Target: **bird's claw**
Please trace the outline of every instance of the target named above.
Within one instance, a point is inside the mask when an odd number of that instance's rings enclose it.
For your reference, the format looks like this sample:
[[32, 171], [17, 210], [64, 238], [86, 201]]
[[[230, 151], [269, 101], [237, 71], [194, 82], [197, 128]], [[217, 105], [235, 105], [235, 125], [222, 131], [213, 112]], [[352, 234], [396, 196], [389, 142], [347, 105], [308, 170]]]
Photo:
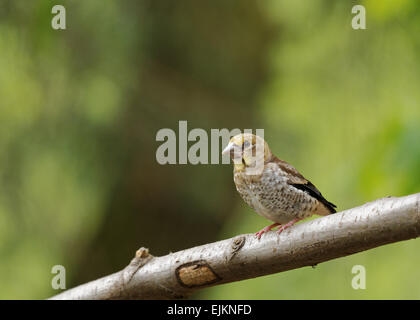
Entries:
[[281, 227], [277, 230], [278, 235], [279, 234], [285, 230], [286, 229], [288, 228], [283, 226]]
[[259, 241], [260, 239], [263, 233], [264, 235], [265, 231], [263, 230], [261, 230], [255, 233], [255, 236]]
[[286, 224], [282, 226], [281, 225], [277, 231], [278, 235], [279, 234], [285, 230], [286, 229], [292, 226], [297, 222], [303, 219], [300, 218], [296, 218], [298, 219], [294, 219]]
[[259, 241], [261, 237], [264, 233], [265, 233], [269, 231], [273, 228], [280, 225], [281, 224], [275, 223], [271, 225], [266, 227], [259, 231], [255, 233], [255, 237], [256, 236]]

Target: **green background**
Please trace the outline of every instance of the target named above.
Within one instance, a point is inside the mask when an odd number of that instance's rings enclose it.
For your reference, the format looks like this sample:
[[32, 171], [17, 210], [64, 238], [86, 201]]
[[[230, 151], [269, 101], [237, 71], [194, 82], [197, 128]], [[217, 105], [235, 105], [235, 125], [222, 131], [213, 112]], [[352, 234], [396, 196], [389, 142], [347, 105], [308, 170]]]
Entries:
[[[277, 156], [291, 163], [342, 210], [385, 196], [401, 196], [420, 191], [420, 3], [415, 0], [330, 1], [326, 0], [198, 1], [24, 0], [0, 0], [0, 299], [42, 299], [60, 292], [51, 288], [52, 266], [65, 265], [68, 288], [120, 270], [126, 265], [140, 246], [148, 247], [153, 255], [160, 255], [245, 233], [255, 232], [269, 223], [246, 207], [234, 188], [231, 165], [159, 165], [155, 159], [157, 131], [162, 128], [178, 129], [178, 120], [187, 120], [189, 129], [204, 128], [209, 134], [211, 128], [264, 128], [266, 139]], [[320, 264], [314, 270], [310, 267], [207, 289], [192, 297], [201, 299], [420, 299], [419, 240], [410, 240]], [[67, 29], [58, 31], [51, 29], [53, 4], [63, 4], [67, 11]], [[353, 30], [351, 8], [356, 4], [366, 5], [367, 30]], [[365, 265], [367, 290], [354, 290], [351, 286], [353, 265]]]

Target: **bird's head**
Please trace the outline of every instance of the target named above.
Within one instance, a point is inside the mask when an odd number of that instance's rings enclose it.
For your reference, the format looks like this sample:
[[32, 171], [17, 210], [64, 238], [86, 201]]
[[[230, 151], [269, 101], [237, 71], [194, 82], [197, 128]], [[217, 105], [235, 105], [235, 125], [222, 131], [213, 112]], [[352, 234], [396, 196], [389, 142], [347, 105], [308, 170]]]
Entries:
[[223, 150], [222, 154], [229, 154], [233, 161], [235, 169], [241, 171], [247, 168], [255, 168], [262, 164], [262, 165], [266, 162], [271, 160], [272, 154], [267, 144], [264, 139], [258, 136], [248, 133], [243, 133], [235, 136], [231, 138], [228, 144], [224, 150]]

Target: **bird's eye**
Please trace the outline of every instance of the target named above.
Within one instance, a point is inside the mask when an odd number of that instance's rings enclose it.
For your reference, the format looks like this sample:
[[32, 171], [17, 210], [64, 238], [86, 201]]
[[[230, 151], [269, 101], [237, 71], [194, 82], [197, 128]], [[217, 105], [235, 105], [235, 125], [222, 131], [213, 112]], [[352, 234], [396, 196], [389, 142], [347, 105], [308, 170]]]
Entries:
[[245, 149], [246, 148], [250, 146], [250, 142], [249, 141], [245, 141], [243, 145]]

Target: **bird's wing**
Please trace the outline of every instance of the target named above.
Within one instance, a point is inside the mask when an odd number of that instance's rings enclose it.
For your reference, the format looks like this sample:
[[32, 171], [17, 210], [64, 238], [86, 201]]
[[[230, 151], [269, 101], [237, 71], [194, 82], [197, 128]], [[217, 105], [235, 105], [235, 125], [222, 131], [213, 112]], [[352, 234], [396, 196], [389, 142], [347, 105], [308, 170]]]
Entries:
[[274, 159], [272, 161], [277, 164], [280, 168], [288, 174], [288, 179], [287, 183], [293, 186], [298, 189], [303, 191], [315, 198], [322, 203], [328, 208], [331, 213], [335, 213], [336, 205], [328, 201], [323, 197], [321, 193], [310, 181], [306, 179], [291, 165], [285, 161], [273, 156]]

